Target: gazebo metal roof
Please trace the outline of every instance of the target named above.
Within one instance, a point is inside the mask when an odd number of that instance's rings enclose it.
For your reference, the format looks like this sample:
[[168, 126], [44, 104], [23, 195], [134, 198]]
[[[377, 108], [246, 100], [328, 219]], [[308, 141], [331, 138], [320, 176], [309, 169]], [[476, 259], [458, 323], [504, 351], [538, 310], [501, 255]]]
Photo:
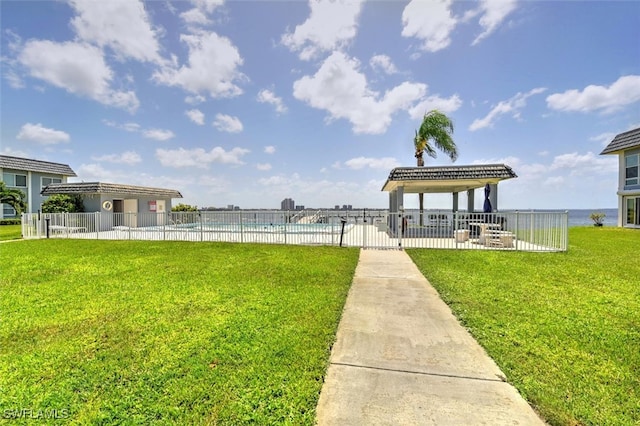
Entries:
[[176, 190], [129, 185], [97, 182], [82, 182], [78, 183], [73, 183], [51, 184], [45, 187], [41, 192], [42, 195], [65, 194], [123, 194], [135, 196], [147, 196], [165, 198], [183, 198], [180, 192]]
[[483, 187], [488, 183], [495, 184], [500, 181], [518, 177], [509, 166], [502, 164], [484, 165], [445, 166], [431, 167], [401, 167], [395, 168], [391, 171], [387, 180], [383, 186], [381, 191], [392, 191], [400, 187], [404, 187], [404, 193], [455, 193]]

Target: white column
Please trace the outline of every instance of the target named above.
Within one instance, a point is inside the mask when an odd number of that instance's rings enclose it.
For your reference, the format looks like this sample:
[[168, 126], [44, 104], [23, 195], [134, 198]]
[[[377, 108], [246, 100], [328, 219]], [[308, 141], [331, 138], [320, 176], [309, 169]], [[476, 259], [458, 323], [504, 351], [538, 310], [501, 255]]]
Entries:
[[[27, 179], [27, 190], [28, 194], [27, 201], [27, 212], [32, 213], [36, 213], [38, 209], [34, 210], [33, 201], [33, 189], [31, 183], [32, 176], [32, 172], [28, 170]], [[38, 190], [38, 195], [40, 192], [40, 190]], [[37, 186], [40, 187], [40, 185]]]

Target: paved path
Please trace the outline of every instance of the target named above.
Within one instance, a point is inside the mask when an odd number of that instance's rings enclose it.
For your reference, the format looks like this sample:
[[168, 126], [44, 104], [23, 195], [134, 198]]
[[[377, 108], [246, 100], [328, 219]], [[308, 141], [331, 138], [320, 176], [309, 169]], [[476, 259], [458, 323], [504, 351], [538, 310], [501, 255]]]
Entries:
[[396, 250], [380, 251], [362, 249], [351, 290], [348, 296], [331, 356], [330, 365], [317, 408], [318, 425], [544, 425], [542, 421], [511, 385], [503, 381], [503, 375], [493, 361], [461, 325], [405, 252]]

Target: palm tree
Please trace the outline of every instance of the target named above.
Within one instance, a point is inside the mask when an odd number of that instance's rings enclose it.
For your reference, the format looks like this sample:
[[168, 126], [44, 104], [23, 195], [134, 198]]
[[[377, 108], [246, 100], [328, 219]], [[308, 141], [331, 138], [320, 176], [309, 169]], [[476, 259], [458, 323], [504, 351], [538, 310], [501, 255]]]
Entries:
[[25, 194], [21, 190], [17, 189], [7, 188], [4, 182], [0, 182], [0, 204], [8, 204], [15, 210], [18, 215], [26, 210]]
[[[457, 158], [458, 154], [456, 145], [452, 138], [452, 134], [454, 130], [453, 121], [443, 113], [437, 110], [432, 110], [424, 115], [422, 122], [414, 137], [415, 155], [418, 167], [424, 167], [424, 160], [423, 155], [425, 151], [432, 158], [437, 158], [436, 148], [445, 153], [454, 163]], [[419, 192], [420, 226], [424, 225], [423, 224], [424, 194]], [[433, 147], [430, 143], [431, 139], [433, 142]]]

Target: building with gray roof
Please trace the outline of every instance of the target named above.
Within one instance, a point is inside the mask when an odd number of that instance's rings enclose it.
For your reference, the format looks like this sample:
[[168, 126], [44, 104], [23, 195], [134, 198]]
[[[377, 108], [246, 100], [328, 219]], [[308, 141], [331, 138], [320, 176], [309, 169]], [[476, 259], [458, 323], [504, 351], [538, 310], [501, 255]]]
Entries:
[[172, 198], [182, 198], [182, 194], [177, 190], [161, 188], [99, 182], [77, 182], [73, 183], [52, 184], [42, 190], [42, 195], [65, 194], [82, 196], [85, 212], [115, 213], [112, 215], [107, 215], [98, 228], [102, 230], [109, 229], [114, 226], [123, 226], [132, 227], [141, 226], [143, 222], [147, 225], [151, 224], [148, 219], [153, 216], [153, 225], [163, 225], [167, 220], [167, 213], [171, 211]]
[[633, 228], [640, 228], [640, 127], [632, 130], [618, 134], [614, 138], [605, 148], [600, 155], [617, 155], [619, 164], [618, 170], [618, 188], [617, 192], [618, 200], [618, 226]]
[[[42, 189], [53, 183], [66, 183], [68, 177], [75, 177], [76, 173], [66, 164], [52, 162], [5, 155], [0, 155], [0, 177], [2, 181], [9, 188], [21, 190], [25, 194], [25, 198], [27, 202], [27, 212], [32, 213], [36, 212], [41, 209], [42, 203], [46, 200], [47, 196], [41, 194]], [[10, 206], [2, 204], [0, 212], [0, 218], [14, 218], [16, 214], [15, 210]]]

